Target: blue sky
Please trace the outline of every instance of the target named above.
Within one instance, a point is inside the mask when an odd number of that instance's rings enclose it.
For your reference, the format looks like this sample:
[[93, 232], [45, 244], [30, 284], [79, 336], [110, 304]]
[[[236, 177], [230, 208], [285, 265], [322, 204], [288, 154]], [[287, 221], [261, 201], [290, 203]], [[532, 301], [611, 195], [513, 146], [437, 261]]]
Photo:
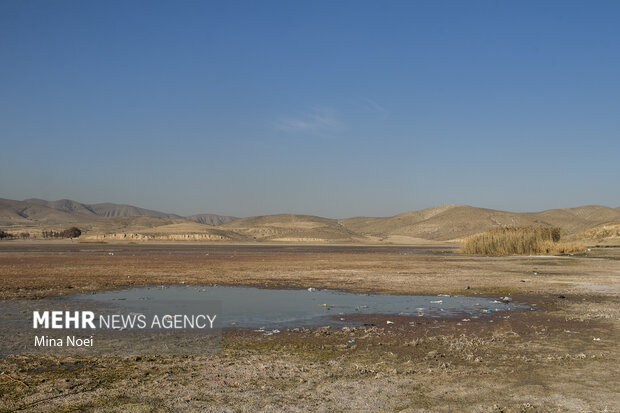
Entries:
[[620, 206], [620, 47], [620, 1], [550, 1], [220, 1], [57, 1], [1, 0], [0, 11], [0, 197], [19, 199], [34, 197], [49, 199], [69, 198], [89, 203], [111, 201], [184, 214], [209, 212], [242, 216], [289, 212], [335, 217], [362, 215], [383, 216], [452, 202], [519, 212], [589, 204]]

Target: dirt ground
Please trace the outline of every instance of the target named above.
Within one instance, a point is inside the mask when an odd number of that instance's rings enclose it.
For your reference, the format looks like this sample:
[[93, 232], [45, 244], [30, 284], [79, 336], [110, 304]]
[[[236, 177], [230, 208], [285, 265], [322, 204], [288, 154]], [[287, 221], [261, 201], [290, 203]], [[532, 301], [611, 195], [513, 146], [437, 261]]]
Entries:
[[464, 321], [459, 318], [445, 320], [398, 316], [364, 316], [365, 327], [296, 329], [272, 335], [243, 330], [225, 330], [223, 354], [204, 356], [89, 357], [11, 356], [0, 360], [0, 410], [7, 411], [252, 411], [620, 411], [620, 329], [620, 248], [592, 249], [587, 255], [560, 257], [478, 257], [459, 254], [453, 246], [318, 246], [174, 244], [103, 244], [71, 242], [7, 242], [0, 243], [0, 297], [4, 300], [71, 294], [140, 285], [185, 283], [330, 288], [356, 291], [404, 294], [511, 296], [515, 301], [533, 305], [535, 310]]

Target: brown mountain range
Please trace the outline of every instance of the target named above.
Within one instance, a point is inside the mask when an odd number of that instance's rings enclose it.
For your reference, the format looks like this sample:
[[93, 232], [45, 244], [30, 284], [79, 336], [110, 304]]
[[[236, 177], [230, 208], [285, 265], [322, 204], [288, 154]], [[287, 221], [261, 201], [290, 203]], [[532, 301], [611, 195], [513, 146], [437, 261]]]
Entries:
[[452, 241], [499, 226], [512, 225], [541, 225], [562, 227], [564, 237], [598, 240], [607, 236], [618, 239], [616, 228], [620, 221], [620, 208], [610, 208], [602, 206], [588, 206], [523, 213], [511, 212], [457, 205], [446, 205], [405, 213], [390, 217], [359, 217], [343, 219], [334, 219], [305, 215], [284, 214], [239, 218], [209, 214], [203, 214], [186, 217], [125, 205], [107, 203], [90, 205], [69, 200], [49, 201], [34, 199], [19, 201], [0, 199], [0, 224], [8, 231], [18, 231], [27, 230], [34, 233], [46, 228], [55, 228], [75, 224], [83, 230], [85, 239], [138, 240], [147, 239], [251, 242], [256, 241], [331, 243], [387, 243], [408, 244]]
[[54, 201], [48, 201], [35, 198], [19, 201], [0, 198], [0, 225], [4, 226], [21, 225], [44, 225], [65, 224], [94, 221], [103, 218], [144, 216], [162, 218], [180, 219], [217, 225], [237, 218], [212, 214], [200, 214], [186, 217], [137, 207], [129, 205], [109, 203], [85, 204], [66, 199]]

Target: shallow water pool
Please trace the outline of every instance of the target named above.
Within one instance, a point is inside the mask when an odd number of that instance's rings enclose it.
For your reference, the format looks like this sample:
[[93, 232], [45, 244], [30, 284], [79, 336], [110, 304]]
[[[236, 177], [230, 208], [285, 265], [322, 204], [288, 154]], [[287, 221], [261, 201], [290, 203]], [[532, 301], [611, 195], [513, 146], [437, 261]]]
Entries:
[[512, 302], [505, 303], [498, 299], [484, 297], [363, 294], [332, 290], [308, 289], [270, 289], [228, 286], [183, 286], [138, 287], [124, 290], [100, 292], [89, 295], [77, 295], [66, 298], [73, 301], [92, 304], [108, 310], [141, 313], [198, 313], [217, 308], [217, 326], [221, 328], [292, 328], [301, 327], [358, 325], [363, 323], [356, 316], [356, 321], [346, 318], [353, 314], [389, 314], [439, 318], [459, 316], [474, 318], [489, 316], [495, 313], [527, 309], [528, 306]]

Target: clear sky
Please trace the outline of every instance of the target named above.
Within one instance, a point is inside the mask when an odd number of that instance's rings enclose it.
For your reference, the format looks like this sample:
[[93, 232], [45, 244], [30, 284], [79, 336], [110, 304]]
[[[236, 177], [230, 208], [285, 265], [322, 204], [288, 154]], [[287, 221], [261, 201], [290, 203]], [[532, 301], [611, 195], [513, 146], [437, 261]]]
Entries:
[[88, 203], [117, 202], [183, 214], [208, 212], [241, 216], [290, 212], [336, 217], [363, 215], [383, 216], [450, 202], [517, 211], [595, 204], [620, 207], [620, 1], [210, 1], [58, 1], [0, 0], [0, 197], [18, 199], [33, 197], [52, 199], [68, 198]]

